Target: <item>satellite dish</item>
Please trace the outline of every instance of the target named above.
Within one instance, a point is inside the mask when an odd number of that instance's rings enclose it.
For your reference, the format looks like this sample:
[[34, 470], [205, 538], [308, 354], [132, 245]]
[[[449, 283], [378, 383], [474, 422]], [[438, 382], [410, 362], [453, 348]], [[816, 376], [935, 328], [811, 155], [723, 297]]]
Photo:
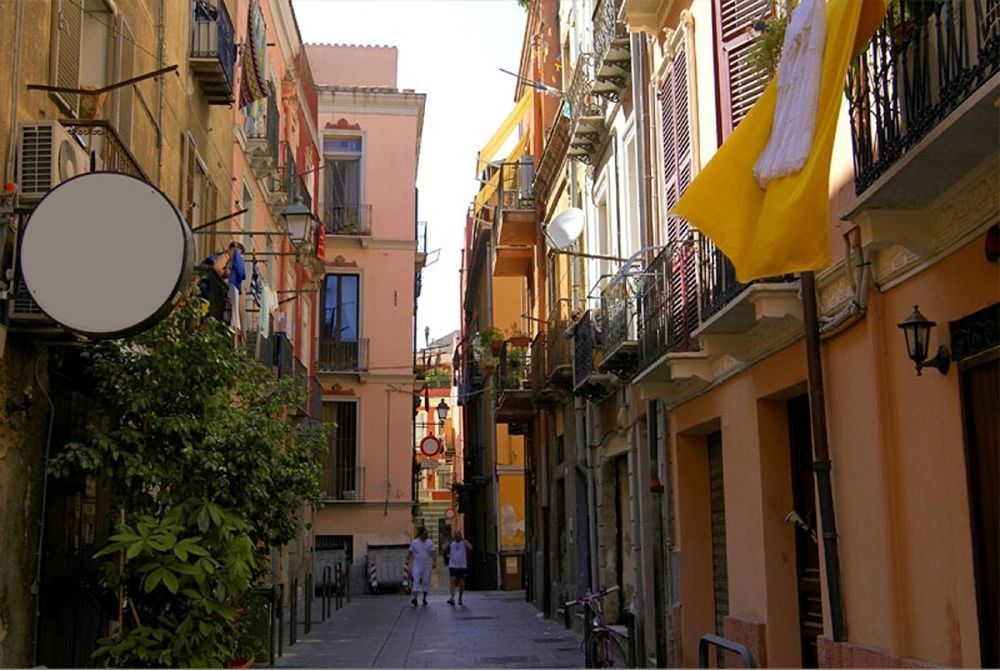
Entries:
[[22, 232], [20, 252], [21, 271], [29, 293], [44, 313], [67, 330], [93, 337], [119, 337], [148, 329], [168, 314], [182, 293], [193, 266], [194, 245], [191, 231], [180, 212], [160, 190], [143, 180], [125, 174], [109, 172], [93, 172], [73, 177], [50, 191], [36, 206]]
[[58, 160], [59, 178], [60, 182], [66, 181], [74, 177], [87, 171], [86, 160], [86, 155], [82, 153], [80, 149], [69, 140], [63, 140], [60, 145], [58, 152]]
[[545, 231], [550, 244], [558, 250], [564, 250], [575, 242], [582, 233], [585, 220], [585, 213], [581, 208], [570, 207], [556, 215], [548, 225]]

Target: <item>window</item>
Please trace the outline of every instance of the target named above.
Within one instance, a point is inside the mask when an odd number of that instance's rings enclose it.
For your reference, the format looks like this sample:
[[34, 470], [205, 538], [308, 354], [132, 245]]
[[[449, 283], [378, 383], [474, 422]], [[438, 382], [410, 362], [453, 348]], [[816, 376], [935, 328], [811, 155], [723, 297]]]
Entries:
[[323, 456], [323, 466], [321, 478], [321, 491], [325, 498], [339, 500], [361, 500], [360, 487], [362, 483], [358, 466], [357, 449], [358, 403], [352, 400], [346, 401], [323, 402], [323, 420], [326, 424], [328, 439], [328, 450]]
[[[73, 88], [82, 86], [103, 87], [135, 76], [135, 38], [125, 18], [115, 14], [106, 0], [54, 0], [50, 64], [50, 80], [54, 85]], [[115, 129], [122, 143], [128, 146], [131, 138], [134, 91], [132, 85], [113, 90], [105, 109], [87, 109], [79, 95], [68, 93], [52, 93], [54, 100], [72, 117], [107, 118]]]
[[[199, 156], [193, 138], [186, 136], [187, 156], [182, 194], [183, 211], [189, 225], [193, 228], [218, 218], [218, 189], [208, 175], [204, 164]], [[214, 228], [210, 228], [211, 234], [199, 236], [197, 243], [200, 258], [203, 258], [213, 251], [217, 251], [217, 235]]]
[[320, 327], [319, 348], [319, 363], [322, 368], [328, 370], [359, 370], [359, 299], [360, 277], [355, 274], [330, 274], [325, 278], [322, 302], [322, 322]]
[[367, 210], [363, 205], [363, 173], [362, 169], [363, 141], [362, 136], [329, 136], [324, 139], [324, 152], [326, 164], [324, 179], [324, 197], [325, 219], [327, 232], [333, 234], [359, 234], [366, 233], [367, 219]]

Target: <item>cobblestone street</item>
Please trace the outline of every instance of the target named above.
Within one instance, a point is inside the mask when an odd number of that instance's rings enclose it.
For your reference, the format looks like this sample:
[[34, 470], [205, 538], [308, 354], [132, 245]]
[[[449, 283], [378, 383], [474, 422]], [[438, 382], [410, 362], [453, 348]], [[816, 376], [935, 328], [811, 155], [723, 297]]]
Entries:
[[558, 621], [544, 619], [526, 602], [522, 591], [466, 592], [462, 607], [447, 605], [447, 591], [431, 592], [428, 606], [411, 607], [408, 596], [400, 594], [357, 597], [319, 624], [319, 600], [315, 604], [312, 631], [307, 637], [301, 634], [296, 645], [286, 648], [275, 666], [293, 668], [308, 667], [365, 668], [373, 667], [464, 668], [559, 668], [582, 667], [583, 659], [579, 634], [565, 629]]

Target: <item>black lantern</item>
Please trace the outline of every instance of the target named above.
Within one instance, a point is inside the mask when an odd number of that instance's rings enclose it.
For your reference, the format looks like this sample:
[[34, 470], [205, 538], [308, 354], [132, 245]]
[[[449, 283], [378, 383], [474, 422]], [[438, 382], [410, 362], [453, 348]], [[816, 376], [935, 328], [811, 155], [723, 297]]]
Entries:
[[316, 220], [309, 207], [304, 204], [300, 195], [296, 195], [296, 201], [282, 212], [282, 216], [285, 220], [291, 241], [297, 252], [312, 240]]
[[446, 401], [442, 398], [436, 407], [436, 411], [439, 421], [442, 423], [447, 419], [450, 408]]
[[903, 330], [909, 358], [916, 364], [917, 375], [921, 376], [923, 367], [933, 367], [939, 370], [942, 374], [946, 374], [950, 365], [950, 352], [946, 346], [940, 345], [934, 358], [927, 360], [929, 349], [929, 339], [931, 329], [936, 326], [935, 322], [926, 319], [915, 304], [914, 311], [897, 326]]

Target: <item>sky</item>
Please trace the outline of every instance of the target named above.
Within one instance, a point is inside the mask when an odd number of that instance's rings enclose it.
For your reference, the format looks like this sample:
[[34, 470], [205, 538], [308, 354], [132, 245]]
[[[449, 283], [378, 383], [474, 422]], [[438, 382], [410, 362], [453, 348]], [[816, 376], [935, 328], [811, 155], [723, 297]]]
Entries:
[[479, 185], [475, 177], [475, 156], [514, 106], [515, 78], [499, 71], [499, 67], [517, 73], [526, 15], [515, 0], [292, 0], [303, 41], [396, 46], [398, 50], [398, 88], [410, 88], [427, 95], [417, 185], [419, 190], [418, 219], [428, 222], [428, 250], [441, 249], [437, 261], [424, 269], [422, 294], [418, 302], [418, 347], [424, 347], [424, 328], [429, 325], [431, 341], [460, 327], [459, 271], [466, 213]]

